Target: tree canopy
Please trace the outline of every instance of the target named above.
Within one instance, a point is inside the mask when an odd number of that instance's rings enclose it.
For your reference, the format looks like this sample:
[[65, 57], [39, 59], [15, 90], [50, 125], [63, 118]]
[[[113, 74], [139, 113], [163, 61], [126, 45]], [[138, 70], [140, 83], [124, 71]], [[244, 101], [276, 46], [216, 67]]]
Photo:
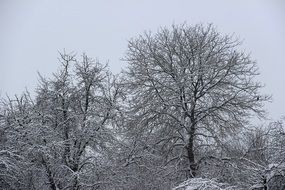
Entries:
[[128, 51], [125, 60], [130, 64], [126, 74], [128, 79], [127, 86], [131, 91], [134, 109], [152, 132], [155, 133], [156, 145], [160, 144], [168, 149], [166, 153], [167, 162], [174, 161], [182, 162], [186, 156], [189, 163], [188, 175], [194, 177], [197, 166], [195, 156], [198, 152], [200, 146], [211, 143], [221, 143], [222, 138], [226, 138], [228, 134], [234, 134], [244, 127], [252, 114], [256, 114], [260, 117], [264, 116], [263, 103], [270, 98], [260, 93], [261, 85], [255, 78], [259, 73], [255, 62], [251, 60], [250, 56], [239, 50], [240, 42], [230, 36], [218, 33], [212, 25], [205, 27], [201, 25], [192, 26], [184, 25], [173, 25], [171, 29], [163, 28], [154, 34], [147, 33], [129, 41]]
[[[207, 189], [283, 189], [285, 182], [284, 146], [285, 144], [284, 119], [268, 123], [264, 103], [270, 100], [270, 96], [261, 93], [263, 85], [256, 79], [259, 74], [257, 64], [242, 48], [240, 41], [232, 36], [219, 33], [213, 25], [197, 25], [191, 26], [184, 24], [159, 29], [156, 33], [147, 32], [129, 40], [127, 50], [123, 60], [128, 64], [128, 68], [117, 75], [112, 74], [107, 65], [86, 55], [78, 56], [73, 53], [59, 53], [60, 68], [49, 78], [39, 75], [39, 83], [34, 97], [27, 91], [20, 95], [2, 98], [0, 109], [0, 188], [10, 190], [16, 189], [25, 190], [64, 190], [68, 189], [75, 190], [104, 190], [109, 189], [126, 190]], [[253, 117], [265, 123], [261, 126], [251, 123]]]

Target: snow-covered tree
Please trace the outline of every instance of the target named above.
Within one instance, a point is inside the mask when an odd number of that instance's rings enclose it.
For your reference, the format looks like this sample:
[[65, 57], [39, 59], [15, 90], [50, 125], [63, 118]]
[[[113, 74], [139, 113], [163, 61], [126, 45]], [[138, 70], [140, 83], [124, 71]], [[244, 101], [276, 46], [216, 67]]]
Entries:
[[130, 106], [139, 131], [143, 131], [142, 136], [148, 138], [147, 143], [150, 149], [159, 150], [165, 159], [164, 165], [173, 164], [189, 177], [195, 177], [197, 168], [197, 158], [199, 151], [206, 147], [219, 145], [221, 140], [229, 135], [235, 133], [248, 123], [248, 119], [254, 114], [264, 117], [263, 102], [270, 98], [260, 93], [261, 85], [255, 78], [258, 74], [256, 63], [247, 54], [240, 50], [240, 42], [227, 35], [220, 35], [211, 24], [205, 27], [201, 25], [191, 26], [185, 25], [173, 25], [172, 29], [162, 28], [155, 34], [147, 33], [129, 41], [128, 49], [125, 59], [129, 64], [126, 74], [126, 84], [130, 94]]
[[[1, 115], [1, 136], [5, 137], [5, 142], [1, 143], [1, 152], [0, 156], [1, 160], [1, 169], [6, 171], [4, 179], [8, 182], [12, 180], [6, 176], [12, 176], [11, 171], [15, 172], [20, 171], [26, 176], [31, 176], [31, 181], [33, 188], [26, 185], [27, 189], [51, 189], [55, 190], [62, 189], [89, 189], [98, 188], [105, 189], [113, 184], [113, 180], [112, 176], [114, 164], [112, 160], [115, 154], [114, 147], [118, 140], [115, 135], [116, 127], [115, 123], [118, 107], [118, 102], [121, 91], [119, 85], [116, 84], [116, 78], [107, 70], [107, 66], [100, 63], [84, 55], [79, 61], [75, 55], [64, 53], [60, 55], [61, 68], [55, 73], [51, 79], [40, 77], [40, 84], [37, 89], [37, 93], [34, 101], [26, 92], [23, 96], [4, 101], [3, 112]], [[26, 184], [29, 180], [24, 180]], [[13, 176], [18, 177], [14, 173]]]

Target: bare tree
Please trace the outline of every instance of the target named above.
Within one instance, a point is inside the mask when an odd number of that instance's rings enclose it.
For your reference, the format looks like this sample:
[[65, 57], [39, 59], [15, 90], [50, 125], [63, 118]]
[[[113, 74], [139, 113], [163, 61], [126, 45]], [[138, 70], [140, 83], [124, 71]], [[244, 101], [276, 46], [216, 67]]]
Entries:
[[227, 35], [220, 35], [211, 24], [205, 27], [201, 25], [190, 26], [186, 25], [173, 25], [171, 29], [162, 28], [155, 34], [147, 33], [129, 41], [128, 49], [125, 59], [129, 64], [126, 74], [126, 85], [129, 90], [131, 102], [130, 107], [139, 128], [144, 128], [144, 132], [151, 140], [146, 141], [154, 148], [159, 149], [163, 154], [167, 164], [173, 163], [178, 166], [183, 165], [182, 171], [186, 162], [188, 166], [186, 170], [188, 177], [195, 177], [197, 168], [197, 156], [204, 146], [211, 144], [219, 145], [221, 140], [229, 135], [235, 133], [248, 123], [248, 119], [254, 114], [264, 118], [263, 102], [267, 101], [270, 97], [259, 93], [262, 85], [254, 79], [259, 73], [255, 62], [251, 60], [250, 56], [240, 50], [240, 42]]
[[[62, 66], [58, 73], [54, 74], [55, 79], [51, 80], [42, 79], [42, 84], [38, 90], [37, 105], [41, 113], [46, 119], [46, 124], [55, 130], [59, 137], [56, 143], [62, 143], [61, 156], [55, 160], [64, 168], [66, 173], [63, 179], [57, 183], [57, 188], [65, 188], [77, 190], [84, 188], [92, 188], [96, 186], [98, 189], [100, 183], [106, 183], [106, 179], [104, 179], [104, 172], [108, 172], [105, 167], [106, 171], [100, 170], [109, 161], [105, 156], [107, 149], [111, 148], [111, 144], [115, 141], [114, 132], [111, 121], [114, 117], [118, 98], [120, 91], [115, 82], [115, 77], [107, 70], [107, 66], [102, 64], [83, 54], [81, 61], [76, 59], [74, 54], [60, 54], [60, 59]], [[102, 177], [96, 180], [96, 176], [100, 172]], [[64, 163], [59, 163], [61, 158]]]
[[225, 182], [236, 185], [244, 189], [283, 189], [285, 184], [285, 179], [284, 174], [285, 170], [284, 157], [284, 120], [285, 119], [257, 127], [252, 127], [242, 132], [237, 138], [231, 138], [231, 141], [226, 144], [228, 151], [225, 151], [223, 157], [218, 157], [210, 156], [199, 161], [202, 163], [200, 166], [199, 172], [202, 177], [219, 179], [219, 181]]
[[2, 182], [9, 189], [50, 189], [54, 190], [63, 189], [105, 189], [113, 185], [113, 176], [109, 175], [114, 171], [114, 166], [111, 160], [114, 156], [111, 150], [116, 141], [114, 121], [116, 116], [118, 107], [117, 103], [119, 99], [121, 90], [119, 86], [116, 82], [116, 78], [108, 71], [107, 66], [96, 61], [83, 54], [82, 59], [77, 59], [75, 55], [62, 53], [59, 59], [62, 64], [58, 72], [54, 74], [52, 80], [40, 76], [40, 84], [37, 89], [35, 100], [30, 97], [28, 93], [24, 93], [23, 96], [8, 99], [3, 101], [3, 105], [1, 105], [0, 130], [0, 170], [3, 175], [0, 175], [0, 186]]

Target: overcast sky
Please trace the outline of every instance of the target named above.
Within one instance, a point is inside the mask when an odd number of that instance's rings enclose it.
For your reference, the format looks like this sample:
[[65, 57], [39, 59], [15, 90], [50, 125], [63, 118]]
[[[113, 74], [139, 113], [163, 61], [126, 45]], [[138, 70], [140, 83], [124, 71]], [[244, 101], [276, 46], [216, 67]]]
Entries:
[[261, 72], [260, 81], [266, 85], [263, 91], [273, 95], [273, 103], [266, 105], [272, 119], [279, 119], [285, 112], [285, 0], [279, 0], [157, 0], [88, 0], [0, 0], [0, 88], [1, 96], [19, 94], [27, 87], [30, 91], [34, 90], [37, 84], [37, 70], [44, 76], [51, 76], [51, 73], [56, 71], [59, 65], [57, 60], [58, 52], [64, 49], [68, 52], [73, 50], [79, 54], [86, 52], [90, 57], [97, 58], [102, 62], [109, 61], [109, 66], [113, 72], [118, 73], [126, 63], [120, 61], [127, 48], [127, 40], [136, 36], [146, 30], [156, 31], [161, 26], [169, 26], [174, 23], [179, 24], [185, 22], [189, 24], [206, 23], [213, 23], [222, 34], [234, 34], [244, 41], [242, 48], [251, 53], [253, 59], [257, 61]]

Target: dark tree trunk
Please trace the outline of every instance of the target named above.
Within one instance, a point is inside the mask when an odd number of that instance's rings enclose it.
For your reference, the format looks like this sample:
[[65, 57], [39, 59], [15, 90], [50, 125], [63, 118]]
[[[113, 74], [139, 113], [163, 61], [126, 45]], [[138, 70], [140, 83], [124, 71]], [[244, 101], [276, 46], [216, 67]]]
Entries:
[[265, 190], [269, 189], [267, 187], [267, 181], [266, 176], [263, 176], [263, 180], [264, 190]]
[[56, 184], [53, 177], [52, 171], [51, 171], [49, 166], [45, 159], [42, 157], [42, 163], [46, 170], [49, 183], [50, 189], [55, 190], [57, 190]]
[[196, 175], [196, 171], [197, 169], [195, 161], [194, 148], [194, 133], [191, 133], [189, 139], [187, 149], [187, 153], [189, 164], [189, 168], [188, 177], [191, 178], [195, 177]]
[[195, 99], [192, 104], [191, 109], [190, 115], [188, 115], [190, 119], [191, 123], [189, 134], [189, 138], [188, 142], [187, 151], [189, 163], [189, 178], [194, 178], [196, 175], [197, 168], [197, 164], [195, 162], [194, 145], [194, 140], [196, 127], [195, 110], [194, 112], [195, 108], [196, 99]]

